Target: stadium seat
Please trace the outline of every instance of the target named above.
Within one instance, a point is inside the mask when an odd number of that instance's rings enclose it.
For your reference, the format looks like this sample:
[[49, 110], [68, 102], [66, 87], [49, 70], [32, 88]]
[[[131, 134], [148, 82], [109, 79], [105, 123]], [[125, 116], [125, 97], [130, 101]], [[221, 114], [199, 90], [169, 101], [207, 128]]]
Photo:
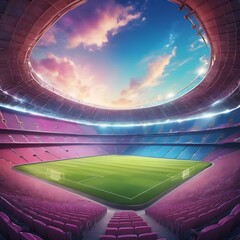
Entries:
[[121, 240], [119, 239], [124, 240], [137, 240], [138, 238], [136, 234], [128, 234], [124, 235], [120, 235], [116, 238], [118, 239]]
[[46, 238], [47, 234], [46, 233], [46, 229], [47, 225], [41, 221], [36, 219], [33, 219], [33, 224], [34, 230], [37, 234], [43, 238]]
[[60, 229], [63, 229], [64, 225], [64, 223], [60, 221], [56, 220], [53, 220], [51, 223], [51, 225]]
[[113, 224], [113, 222], [109, 222], [107, 226], [107, 227], [112, 228], [119, 228], [119, 223], [118, 222], [114, 222]]
[[120, 228], [125, 227], [131, 227], [132, 225], [132, 223], [130, 222], [119, 222], [119, 226]]
[[58, 228], [51, 226], [47, 226], [47, 228], [46, 228], [48, 240], [68, 240], [69, 238], [69, 237], [65, 232]]
[[20, 227], [15, 224], [11, 222], [9, 222], [7, 226], [8, 239], [11, 240], [20, 240], [20, 233], [22, 229], [20, 228], [22, 227]]
[[218, 239], [220, 231], [220, 225], [218, 224], [213, 224], [213, 225], [206, 227], [202, 230], [200, 232], [198, 235], [197, 240], [209, 240]]
[[220, 226], [220, 231], [218, 239], [220, 240], [224, 240], [226, 236], [230, 233], [233, 227], [234, 223], [234, 216], [230, 215], [229, 215], [225, 217], [218, 222], [218, 223], [221, 227]]
[[3, 235], [3, 236], [7, 237], [7, 226], [10, 222], [10, 218], [5, 214], [6, 213], [0, 212], [0, 228], [1, 232]]
[[83, 232], [83, 230], [80, 226], [80, 228], [77, 226], [73, 224], [67, 224], [69, 223], [66, 224], [63, 226], [63, 230], [66, 232], [71, 232], [74, 237], [81, 237]]
[[238, 204], [238, 206], [237, 204], [231, 212], [231, 213], [229, 214], [234, 216], [234, 226], [232, 227], [236, 227], [240, 225], [240, 204]]
[[120, 227], [118, 233], [118, 235], [121, 235], [134, 234], [134, 228], [132, 227]]
[[118, 236], [118, 230], [119, 232], [118, 228], [106, 228], [105, 233], [105, 235], [111, 235]]
[[24, 213], [22, 215], [22, 221], [27, 225], [28, 225], [29, 228], [32, 229], [34, 228], [33, 222], [33, 218], [29, 215]]
[[103, 235], [99, 237], [99, 240], [113, 240], [117, 239], [116, 236], [112, 235]]
[[149, 233], [153, 231], [152, 230], [151, 227], [147, 226], [137, 226], [139, 227], [135, 227], [135, 233], [138, 235], [145, 233]]
[[20, 239], [23, 240], [44, 240], [38, 236], [35, 235], [30, 233], [22, 232], [20, 234]]
[[132, 222], [132, 225], [134, 228], [140, 226], [147, 226], [147, 223], [143, 221], [139, 221], [135, 222]]
[[155, 232], [151, 232], [153, 233], [145, 233], [141, 234], [138, 236], [138, 240], [157, 240], [158, 238], [158, 234]]

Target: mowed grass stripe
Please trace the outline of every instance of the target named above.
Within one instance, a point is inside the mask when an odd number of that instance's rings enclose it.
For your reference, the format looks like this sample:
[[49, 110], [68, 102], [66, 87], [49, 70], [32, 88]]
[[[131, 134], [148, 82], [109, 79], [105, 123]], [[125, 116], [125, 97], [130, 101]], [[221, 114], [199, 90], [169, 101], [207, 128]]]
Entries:
[[[157, 163], [154, 165], [147, 165], [149, 164], [149, 160], [145, 161], [145, 163], [136, 165], [136, 161], [128, 161], [126, 164], [124, 161], [125, 166], [124, 166], [122, 161], [108, 161], [104, 160], [104, 162], [99, 163], [102, 164], [97, 167], [101, 168], [106, 169], [106, 168], [112, 171], [117, 167], [125, 168], [126, 169], [130, 171], [128, 172], [135, 171], [137, 172], [138, 170], [142, 172], [143, 168], [147, 170], [148, 171], [158, 172], [160, 170], [156, 170], [156, 166], [159, 167], [159, 163]], [[163, 169], [162, 168], [162, 172], [171, 173], [171, 172], [175, 173], [177, 171], [172, 167], [173, 165], [174, 164], [169, 164], [169, 166], [165, 165]], [[186, 167], [186, 166], [181, 167], [181, 163], [179, 163], [177, 168], [181, 170], [180, 171], [185, 169]], [[93, 164], [91, 163], [84, 163], [81, 165], [87, 164], [88, 166]], [[189, 164], [189, 166], [190, 168], [193, 164]], [[194, 162], [194, 164], [195, 166], [196, 162]], [[169, 163], [169, 160], [168, 161]], [[177, 164], [174, 165], [176, 167], [175, 165]]]
[[[125, 205], [134, 205], [143, 204], [162, 193], [184, 181], [186, 177], [190, 177], [209, 166], [209, 163], [184, 160], [172, 160], [133, 156], [123, 156], [111, 155], [109, 156], [100, 156], [60, 161], [49, 162], [25, 165], [17, 166], [17, 169], [40, 178], [77, 190], [110, 202]], [[189, 175], [183, 176], [183, 171], [189, 171]]]

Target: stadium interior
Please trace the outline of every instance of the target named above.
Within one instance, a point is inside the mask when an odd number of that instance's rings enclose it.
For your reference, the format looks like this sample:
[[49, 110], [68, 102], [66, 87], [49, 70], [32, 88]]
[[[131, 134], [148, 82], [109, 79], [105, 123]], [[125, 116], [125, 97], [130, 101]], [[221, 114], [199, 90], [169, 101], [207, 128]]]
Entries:
[[[116, 239], [129, 240], [240, 240], [240, 46], [240, 0], [171, 0], [178, 10], [187, 9], [186, 22], [193, 15], [200, 24], [199, 35], [203, 30], [211, 47], [211, 63], [204, 80], [192, 90], [178, 98], [163, 104], [148, 107], [125, 109], [112, 109], [96, 107], [67, 98], [40, 84], [29, 63], [31, 51], [43, 34], [60, 18], [69, 11], [83, 4], [84, 0], [0, 0], [0, 240], [112, 240]], [[46, 175], [52, 182], [21, 171], [15, 166], [29, 164], [33, 167], [41, 164], [84, 159], [90, 160], [98, 157], [103, 170], [110, 168], [103, 156], [122, 156], [128, 158], [144, 158], [144, 164], [152, 157], [153, 161], [164, 159], [168, 161], [183, 160], [199, 164], [204, 162], [208, 167], [190, 177], [189, 169], [181, 171], [182, 182], [178, 182], [140, 207], [136, 205], [117, 205], [101, 199], [100, 194], [94, 196], [86, 190], [77, 191], [65, 186], [60, 186], [59, 181], [67, 181], [72, 172], [63, 173], [47, 169]], [[94, 186], [98, 186], [105, 178], [85, 171], [86, 176], [97, 179]], [[133, 184], [133, 189], [128, 191], [130, 201], [140, 194]], [[130, 163], [122, 168], [135, 176], [136, 171]], [[147, 168], [136, 178], [138, 182], [145, 182], [144, 173]], [[129, 185], [124, 185], [117, 193], [126, 191]], [[82, 178], [81, 182], [90, 180]], [[110, 191], [106, 185], [105, 192]], [[173, 181], [174, 174], [169, 177]], [[123, 184], [123, 179], [118, 184]]]

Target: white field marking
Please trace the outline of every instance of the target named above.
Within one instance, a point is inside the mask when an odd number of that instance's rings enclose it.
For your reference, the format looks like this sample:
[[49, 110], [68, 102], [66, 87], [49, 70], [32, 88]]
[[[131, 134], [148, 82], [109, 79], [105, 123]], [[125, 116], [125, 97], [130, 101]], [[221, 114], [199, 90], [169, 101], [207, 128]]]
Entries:
[[[175, 177], [180, 174], [178, 173], [174, 175], [163, 181], [159, 183], [158, 183], [150, 188], [146, 190], [141, 193], [140, 193], [135, 196], [129, 199], [131, 199], [131, 200], [149, 191], [153, 189], [158, 186], [159, 186], [165, 182], [171, 179], [175, 179], [173, 178]], [[188, 167], [189, 171], [191, 168], [195, 168], [197, 166], [201, 164], [198, 164], [189, 168]]]
[[[138, 194], [131, 198], [126, 197], [122, 195], [110, 192], [106, 190], [105, 190], [95, 187], [85, 184], [82, 183], [82, 181], [86, 181], [92, 179], [93, 179], [93, 177], [88, 179], [87, 179], [77, 182], [71, 180], [65, 179], [65, 180], [79, 184], [86, 186], [90, 188], [96, 189], [100, 191], [104, 192], [117, 196], [130, 200], [131, 200], [149, 191], [158, 186], [171, 179], [171, 178], [174, 179], [174, 177], [180, 174], [182, 172], [180, 172], [176, 174], [163, 181], [159, 183], [158, 183], [152, 187]], [[198, 164], [187, 169], [189, 169], [194, 168], [201, 164], [201, 163]], [[105, 177], [103, 176], [94, 176], [94, 178], [101, 177]]]
[[75, 181], [76, 183], [80, 183], [91, 180], [97, 178], [101, 177], [101, 178], [105, 176], [99, 176], [101, 175], [97, 176], [99, 175], [95, 176], [82, 180], [78, 181]]
[[[131, 198], [126, 197], [122, 195], [107, 191], [108, 190], [105, 190], [95, 187], [85, 184], [82, 183], [82, 181], [86, 181], [92, 179], [94, 178], [91, 178], [90, 179], [86, 179], [79, 182], [71, 181], [73, 180], [65, 179], [65, 180], [79, 184], [86, 186], [90, 188], [96, 189], [100, 191], [108, 193], [116, 196], [121, 197], [126, 199], [131, 200]], [[99, 177], [97, 176], [95, 177], [93, 177], [95, 178]]]

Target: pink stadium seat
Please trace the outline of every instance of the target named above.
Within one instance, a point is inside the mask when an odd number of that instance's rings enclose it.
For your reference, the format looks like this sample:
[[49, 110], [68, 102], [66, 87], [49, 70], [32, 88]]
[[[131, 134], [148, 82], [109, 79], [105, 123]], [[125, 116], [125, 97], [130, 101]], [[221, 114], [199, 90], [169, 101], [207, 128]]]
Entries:
[[138, 236], [138, 240], [157, 240], [158, 236], [159, 235], [155, 232], [151, 232], [153, 233], [145, 233], [141, 234]]
[[229, 214], [234, 216], [234, 226], [232, 227], [236, 227], [240, 225], [240, 204], [238, 204], [238, 206], [237, 204], [231, 212], [231, 213]]
[[53, 220], [49, 218], [41, 215], [37, 215], [35, 218], [43, 222], [47, 225], [51, 225], [52, 221]]
[[0, 226], [1, 232], [3, 235], [3, 236], [7, 237], [7, 226], [10, 222], [10, 218], [5, 214], [6, 213], [0, 212]]
[[62, 230], [58, 228], [51, 226], [47, 226], [46, 230], [47, 232], [47, 236], [49, 240], [68, 240], [69, 238], [67, 234]]
[[47, 234], [46, 233], [46, 229], [47, 225], [43, 222], [39, 220], [35, 219], [33, 219], [33, 224], [34, 230], [37, 234], [43, 238], [46, 238]]
[[131, 227], [132, 226], [131, 222], [119, 222], [119, 227]]
[[79, 237], [81, 236], [83, 232], [82, 228], [77, 226], [73, 224], [68, 223], [64, 225], [62, 229], [66, 232], [71, 232], [74, 237]]
[[135, 227], [135, 233], [138, 235], [145, 233], [149, 233], [153, 231], [152, 230], [151, 227], [147, 226], [137, 226], [139, 227]]
[[134, 233], [134, 228], [132, 227], [120, 227], [119, 230], [118, 235], [135, 234]]
[[22, 125], [18, 122], [18, 119], [17, 119], [15, 114], [11, 113], [10, 113], [3, 111], [2, 114], [6, 122], [6, 124], [9, 130], [10, 129], [22, 129]]
[[118, 239], [121, 240], [119, 239], [124, 240], [137, 240], [138, 238], [136, 234], [128, 234], [124, 235], [120, 235], [116, 238]]
[[221, 226], [219, 235], [218, 239], [220, 240], [224, 240], [226, 236], [230, 233], [233, 228], [235, 218], [233, 217], [235, 216], [229, 215], [225, 217], [218, 222], [219, 225]]
[[35, 235], [30, 233], [22, 232], [20, 234], [20, 239], [23, 240], [44, 240], [38, 236]]
[[110, 223], [108, 223], [107, 227], [112, 228], [119, 228], [119, 223], [115, 222], [112, 223], [111, 221]]
[[60, 221], [56, 220], [53, 220], [51, 223], [51, 225], [58, 228], [63, 229], [64, 223]]
[[218, 224], [213, 224], [213, 225], [206, 227], [202, 230], [200, 232], [198, 235], [197, 240], [209, 240], [218, 239], [220, 231], [220, 225]]
[[7, 226], [8, 239], [11, 240], [20, 240], [20, 233], [22, 229], [20, 229], [22, 228], [13, 223], [9, 222]]
[[105, 235], [111, 235], [118, 236], [118, 230], [119, 232], [118, 228], [108, 228], [110, 227], [106, 228], [105, 233]]
[[33, 229], [34, 227], [33, 223], [33, 219], [30, 215], [23, 213], [22, 216], [22, 221], [27, 225], [28, 225], [29, 228]]
[[135, 222], [132, 222], [132, 225], [134, 228], [140, 226], [147, 226], [147, 223], [143, 221], [139, 221]]
[[99, 240], [113, 240], [117, 239], [116, 236], [112, 235], [103, 235], [99, 237]]

